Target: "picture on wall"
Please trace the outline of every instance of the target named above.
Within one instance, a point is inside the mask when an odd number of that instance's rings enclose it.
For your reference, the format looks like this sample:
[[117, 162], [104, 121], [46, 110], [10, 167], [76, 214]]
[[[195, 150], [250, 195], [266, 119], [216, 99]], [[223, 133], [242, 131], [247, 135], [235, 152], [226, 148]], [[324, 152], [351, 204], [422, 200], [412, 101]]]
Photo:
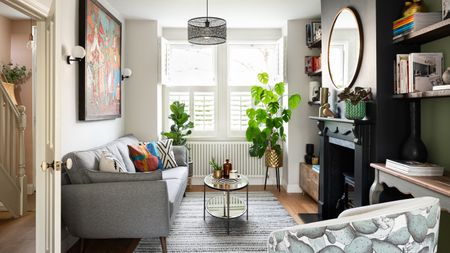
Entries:
[[80, 45], [84, 47], [86, 51], [86, 55], [81, 63], [79, 73], [80, 84], [79, 85], [79, 120], [87, 121], [113, 119], [121, 117], [121, 30], [121, 22], [116, 18], [96, 0], [80, 0]]

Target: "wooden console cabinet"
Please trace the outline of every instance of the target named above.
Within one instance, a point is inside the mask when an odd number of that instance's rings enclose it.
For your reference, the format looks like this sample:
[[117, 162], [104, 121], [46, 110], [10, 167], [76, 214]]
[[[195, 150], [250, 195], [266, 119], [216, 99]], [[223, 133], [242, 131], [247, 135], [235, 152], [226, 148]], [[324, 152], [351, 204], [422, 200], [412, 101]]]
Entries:
[[315, 172], [312, 168], [312, 165], [307, 164], [303, 163], [300, 163], [300, 186], [304, 192], [308, 194], [311, 198], [317, 202], [318, 202], [319, 198], [319, 173]]

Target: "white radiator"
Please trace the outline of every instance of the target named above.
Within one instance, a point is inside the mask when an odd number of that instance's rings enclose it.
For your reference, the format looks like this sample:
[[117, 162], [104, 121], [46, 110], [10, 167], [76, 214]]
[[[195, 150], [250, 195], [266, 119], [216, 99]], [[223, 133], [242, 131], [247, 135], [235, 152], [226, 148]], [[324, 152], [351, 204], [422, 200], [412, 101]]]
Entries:
[[[266, 170], [264, 162], [264, 158], [260, 159], [258, 158], [250, 157], [249, 152], [250, 143], [246, 142], [189, 142], [187, 145], [190, 150], [190, 156], [193, 162], [193, 184], [203, 184], [203, 178], [207, 175], [212, 173], [212, 171], [209, 162], [213, 157], [221, 166], [225, 161], [225, 159], [229, 159], [232, 164], [233, 168], [250, 179], [250, 183], [257, 184], [264, 184], [264, 178]], [[272, 180], [268, 180], [268, 184], [273, 184]]]

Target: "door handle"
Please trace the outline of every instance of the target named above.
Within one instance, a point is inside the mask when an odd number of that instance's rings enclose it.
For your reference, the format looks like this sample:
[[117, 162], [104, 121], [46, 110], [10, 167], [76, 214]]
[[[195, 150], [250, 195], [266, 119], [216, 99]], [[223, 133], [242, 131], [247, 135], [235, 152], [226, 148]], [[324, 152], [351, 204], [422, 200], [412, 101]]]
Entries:
[[70, 170], [72, 168], [73, 164], [73, 162], [71, 158], [69, 158], [65, 161], [67, 162], [55, 161], [50, 162], [52, 163], [42, 162], [41, 167], [42, 171], [45, 172], [49, 169], [51, 168], [57, 171], [61, 171], [61, 170], [64, 166], [65, 168]]

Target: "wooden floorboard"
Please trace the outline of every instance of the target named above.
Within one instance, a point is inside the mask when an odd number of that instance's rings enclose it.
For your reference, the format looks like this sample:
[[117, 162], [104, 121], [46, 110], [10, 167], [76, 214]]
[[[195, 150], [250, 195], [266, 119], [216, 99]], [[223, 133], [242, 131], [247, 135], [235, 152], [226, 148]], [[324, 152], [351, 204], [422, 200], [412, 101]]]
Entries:
[[[294, 219], [299, 224], [303, 223], [298, 216], [298, 213], [313, 213], [317, 212], [317, 205], [309, 196], [297, 193], [287, 193], [283, 190], [280, 192], [277, 191], [275, 186], [268, 186], [267, 190], [273, 193]], [[85, 244], [84, 253], [132, 253], [139, 243], [139, 239], [111, 239], [107, 240], [86, 240]], [[203, 186], [190, 186], [188, 189], [189, 192], [203, 192]], [[80, 253], [80, 241], [70, 249], [68, 253]], [[264, 191], [263, 186], [250, 186], [249, 191]]]

